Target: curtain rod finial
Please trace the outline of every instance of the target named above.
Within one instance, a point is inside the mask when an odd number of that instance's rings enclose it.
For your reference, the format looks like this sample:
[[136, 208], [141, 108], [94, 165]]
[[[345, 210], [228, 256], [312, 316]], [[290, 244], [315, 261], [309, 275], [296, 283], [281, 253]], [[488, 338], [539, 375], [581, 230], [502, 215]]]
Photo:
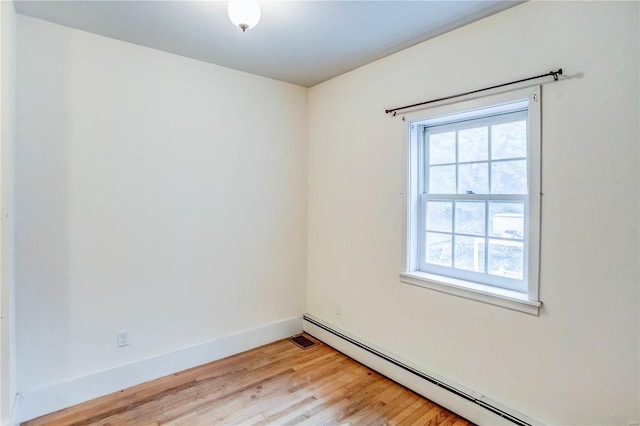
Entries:
[[551, 74], [553, 75], [554, 81], [558, 81], [559, 77], [559, 75], [562, 75], [563, 73], [563, 69], [561, 68], [554, 72], [552, 70]]

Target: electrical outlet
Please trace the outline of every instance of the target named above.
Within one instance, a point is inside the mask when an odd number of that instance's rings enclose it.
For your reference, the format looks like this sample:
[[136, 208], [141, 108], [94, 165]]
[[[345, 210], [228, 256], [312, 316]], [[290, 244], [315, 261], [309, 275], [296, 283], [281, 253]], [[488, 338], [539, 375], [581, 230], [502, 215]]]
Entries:
[[336, 315], [341, 316], [342, 314], [342, 305], [341, 303], [337, 303], [336, 306]]
[[129, 341], [128, 330], [122, 330], [117, 332], [117, 346], [120, 347], [127, 346], [129, 345]]

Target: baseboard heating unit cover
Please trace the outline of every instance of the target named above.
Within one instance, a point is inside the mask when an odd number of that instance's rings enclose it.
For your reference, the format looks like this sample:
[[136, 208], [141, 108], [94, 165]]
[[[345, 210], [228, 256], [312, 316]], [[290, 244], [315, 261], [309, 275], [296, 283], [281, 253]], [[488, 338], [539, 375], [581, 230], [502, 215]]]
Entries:
[[300, 334], [289, 339], [294, 344], [302, 349], [306, 349], [315, 345], [316, 345], [316, 342], [310, 339], [304, 335]]
[[479, 425], [532, 426], [541, 426], [541, 423], [475, 392], [430, 373], [423, 371], [394, 355], [362, 340], [336, 327], [306, 313], [303, 317], [303, 328], [306, 333], [352, 358], [463, 417]]

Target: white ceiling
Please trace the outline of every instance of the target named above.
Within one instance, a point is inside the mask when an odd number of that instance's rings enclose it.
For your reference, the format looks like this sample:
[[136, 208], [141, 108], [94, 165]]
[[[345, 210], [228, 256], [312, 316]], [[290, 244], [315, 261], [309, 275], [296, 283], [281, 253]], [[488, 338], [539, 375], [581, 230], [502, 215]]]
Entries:
[[86, 1], [37, 1], [15, 0], [16, 12], [67, 26], [156, 49], [308, 87], [418, 43], [515, 5], [522, 1], [488, 0], [404, 1], [261, 1], [262, 19], [256, 27], [243, 33], [231, 24], [227, 16], [227, 1], [124, 1], [118, 0]]

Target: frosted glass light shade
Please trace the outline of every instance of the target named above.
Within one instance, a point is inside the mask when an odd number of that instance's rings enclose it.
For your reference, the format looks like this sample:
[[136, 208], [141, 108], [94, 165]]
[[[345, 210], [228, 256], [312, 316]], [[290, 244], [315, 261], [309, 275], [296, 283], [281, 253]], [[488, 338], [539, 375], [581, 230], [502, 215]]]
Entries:
[[244, 31], [257, 25], [261, 16], [261, 10], [256, 0], [230, 0], [228, 7], [228, 15], [232, 23]]

